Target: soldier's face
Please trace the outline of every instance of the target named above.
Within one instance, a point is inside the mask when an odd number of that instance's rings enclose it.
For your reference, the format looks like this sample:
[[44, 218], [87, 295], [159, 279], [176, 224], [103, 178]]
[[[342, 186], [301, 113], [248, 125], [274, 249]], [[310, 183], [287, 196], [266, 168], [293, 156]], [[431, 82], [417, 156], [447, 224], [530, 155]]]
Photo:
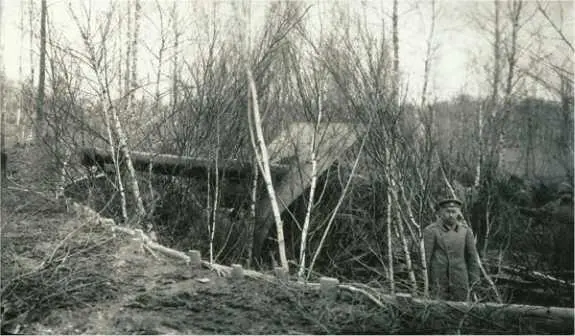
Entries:
[[459, 207], [451, 206], [450, 207], [446, 207], [441, 209], [440, 215], [442, 219], [447, 221], [450, 223], [455, 223], [459, 221], [463, 218], [461, 211]]

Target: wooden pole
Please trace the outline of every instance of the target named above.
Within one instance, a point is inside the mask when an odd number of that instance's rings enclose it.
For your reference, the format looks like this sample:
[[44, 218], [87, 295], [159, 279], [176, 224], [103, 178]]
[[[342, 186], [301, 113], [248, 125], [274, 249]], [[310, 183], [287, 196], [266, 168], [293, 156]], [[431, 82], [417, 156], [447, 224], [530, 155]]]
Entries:
[[[175, 176], [196, 177], [207, 177], [208, 171], [213, 170], [214, 165], [212, 160], [166, 154], [161, 154], [146, 152], [130, 151], [130, 155], [133, 163], [134, 169], [140, 171], [148, 171], [149, 165], [152, 164], [152, 173]], [[113, 159], [108, 150], [92, 147], [80, 149], [79, 154], [81, 162], [85, 166], [102, 166], [113, 163]], [[253, 172], [252, 163], [235, 160], [220, 161], [217, 166], [220, 173], [225, 172], [226, 177], [248, 178], [252, 176]], [[270, 169], [273, 176], [278, 178], [286, 174], [289, 170], [290, 166], [282, 164], [274, 164], [270, 163]]]

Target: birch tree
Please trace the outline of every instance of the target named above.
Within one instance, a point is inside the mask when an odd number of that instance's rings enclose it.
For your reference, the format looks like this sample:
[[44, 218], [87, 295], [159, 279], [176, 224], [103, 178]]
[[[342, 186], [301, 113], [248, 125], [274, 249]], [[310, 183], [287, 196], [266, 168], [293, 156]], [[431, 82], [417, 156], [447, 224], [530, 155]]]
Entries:
[[[130, 90], [131, 86], [130, 81], [131, 72], [130, 71], [131, 67], [132, 43], [133, 39], [132, 36], [134, 28], [133, 29], [132, 10], [132, 6], [133, 0], [128, 0], [125, 2], [126, 8], [126, 12], [125, 16], [127, 21], [126, 24], [126, 33], [125, 38], [126, 52], [125, 56], [124, 77], [124, 84], [123, 95], [129, 99], [130, 95]], [[129, 109], [129, 102], [127, 105]]]
[[430, 19], [430, 25], [428, 34], [426, 40], [426, 44], [424, 64], [424, 76], [420, 103], [421, 109], [425, 108], [427, 104], [427, 100], [429, 80], [432, 68], [432, 63], [435, 52], [437, 50], [438, 46], [435, 41], [436, 23], [438, 15], [438, 11], [437, 7], [436, 0], [431, 0], [430, 4], [431, 8]]
[[493, 76], [491, 98], [491, 103], [494, 109], [497, 104], [499, 97], [499, 88], [501, 79], [501, 58], [500, 54], [501, 48], [501, 26], [500, 22], [501, 2], [500, 0], [494, 0], [494, 31], [493, 36], [494, 40], [493, 45]]
[[174, 0], [172, 6], [171, 13], [171, 17], [173, 29], [173, 55], [171, 64], [172, 68], [172, 78], [171, 101], [171, 109], [174, 110], [178, 103], [178, 92], [179, 66], [179, 62], [178, 58], [179, 54], [179, 41], [181, 33], [178, 26], [178, 1]]
[[[390, 292], [395, 294], [394, 260], [393, 255], [393, 241], [391, 231], [394, 208], [393, 205], [393, 197], [392, 193], [395, 192], [396, 185], [392, 175], [395, 168], [392, 162], [391, 154], [388, 146], [385, 146], [385, 159], [387, 166], [386, 179], [387, 181], [386, 202], [387, 207], [386, 212], [386, 229], [388, 260], [388, 279], [390, 286]], [[398, 0], [393, 0], [392, 27], [393, 61], [392, 98], [391, 108], [396, 112], [399, 108], [399, 81], [400, 77], [399, 70], [399, 37], [398, 24], [399, 20], [398, 9]]]
[[306, 248], [307, 240], [310, 224], [310, 219], [314, 204], [314, 199], [317, 182], [317, 141], [322, 114], [322, 99], [321, 88], [318, 97], [318, 112], [311, 143], [310, 153], [311, 157], [310, 159], [311, 163], [311, 176], [310, 189], [308, 198], [307, 207], [301, 234], [299, 266], [298, 273], [298, 278], [303, 280], [306, 262]]
[[[215, 111], [216, 114], [215, 121], [216, 144], [213, 156], [214, 158], [214, 193], [212, 209], [212, 222], [209, 230], [210, 234], [210, 264], [215, 262], [213, 254], [213, 244], [216, 228], [216, 224], [219, 205], [221, 187], [219, 169], [221, 141], [221, 130], [220, 111]], [[211, 19], [212, 27], [211, 32], [214, 42], [217, 36], [216, 19], [217, 4], [213, 4]]]
[[[0, 133], [0, 152], [2, 153], [2, 157], [0, 160], [4, 160], [6, 158], [5, 153], [5, 140], [6, 142], [5, 135], [6, 137], [5, 128], [5, 115], [6, 111], [5, 104], [5, 96], [6, 88], [5, 79], [4, 56], [4, 40], [2, 37], [2, 31], [0, 28]], [[0, 27], [4, 27], [4, 19], [3, 15], [4, 1], [0, 0]], [[6, 163], [1, 161], [2, 167], [2, 175], [0, 178], [0, 183], [4, 184], [2, 180], [6, 178]]]
[[47, 5], [46, 0], [41, 0], [40, 33], [40, 48], [39, 71], [38, 89], [36, 103], [36, 134], [38, 138], [42, 138], [44, 135], [44, 128], [45, 114], [44, 110], [45, 90], [46, 62], [46, 37], [47, 15]]
[[25, 11], [25, 1], [20, 1], [19, 6], [20, 15], [19, 24], [19, 37], [21, 42], [18, 60], [18, 79], [20, 83], [19, 99], [19, 103], [17, 111], [16, 120], [16, 124], [17, 132], [16, 137], [18, 143], [23, 139], [23, 127], [21, 127], [22, 116], [24, 109], [24, 99], [25, 85], [27, 81], [25, 80], [23, 72], [24, 43], [25, 37], [24, 23]]
[[[29, 53], [30, 75], [29, 81], [30, 83], [30, 88], [34, 88], [35, 78], [35, 69], [34, 44], [34, 31], [36, 27], [34, 19], [36, 15], [35, 10], [35, 4], [34, 0], [29, 0], [28, 5], [29, 42]], [[32, 111], [32, 109], [29, 110]]]
[[249, 111], [248, 119], [250, 123], [250, 136], [256, 157], [256, 159], [264, 180], [270, 201], [276, 226], [278, 250], [280, 257], [281, 267], [287, 271], [289, 270], [285, 248], [285, 242], [283, 228], [283, 223], [277, 201], [269, 164], [269, 156], [263, 134], [261, 116], [259, 110], [256, 87], [250, 68], [246, 70], [249, 83], [250, 95], [251, 97], [252, 111]]
[[[118, 54], [118, 79], [120, 96], [125, 96], [128, 92], [128, 86], [124, 75], [127, 79], [129, 68], [129, 37], [131, 30], [130, 21], [130, 1], [126, 1], [127, 11], [127, 15], [122, 11], [121, 7], [117, 12], [118, 18], [118, 39], [120, 40]], [[123, 222], [127, 223], [130, 217], [128, 212], [126, 191], [122, 173], [122, 169], [120, 166], [120, 159], [116, 144], [118, 139], [114, 134], [113, 128], [111, 121], [110, 111], [106, 109], [104, 112], [104, 124], [108, 141], [108, 145], [112, 158], [115, 171], [115, 177], [120, 198], [120, 205]], [[126, 26], [127, 38], [123, 39], [122, 32], [123, 25], [126, 15], [128, 19], [128, 23]], [[107, 97], [101, 97], [99, 101], [105, 101]], [[125, 59], [125, 68], [121, 67]], [[127, 44], [126, 53], [123, 52]]]
[[254, 80], [250, 64], [251, 44], [251, 15], [252, 9], [250, 0], [244, 3], [245, 37], [243, 56], [243, 61], [246, 71], [246, 75], [248, 91], [248, 99], [250, 103], [247, 117], [248, 121], [250, 137], [255, 156], [256, 162], [262, 175], [270, 202], [274, 219], [276, 225], [277, 243], [281, 267], [289, 273], [289, 268], [285, 247], [285, 241], [283, 229], [283, 222], [279, 208], [269, 164], [270, 164], [268, 151], [264, 136], [257, 92], [256, 84]]
[[[140, 193], [136, 174], [129, 151], [127, 136], [124, 132], [118, 113], [118, 107], [113, 104], [112, 94], [110, 91], [111, 84], [109, 71], [107, 64], [107, 46], [105, 44], [100, 48], [96, 48], [92, 40], [89, 39], [91, 26], [83, 27], [70, 4], [69, 10], [82, 36], [84, 45], [87, 52], [87, 60], [90, 67], [94, 72], [97, 82], [98, 96], [104, 110], [104, 118], [109, 124], [118, 142], [118, 150], [123, 157], [130, 179], [131, 189], [136, 205], [136, 215], [133, 221], [139, 225], [149, 223], [141, 223], [145, 218], [146, 213]], [[109, 30], [105, 29], [110, 25], [103, 25], [100, 29], [101, 41], [107, 41]], [[112, 20], [112, 11], [106, 15], [106, 20]], [[107, 134], [109, 139], [113, 136], [110, 129]], [[144, 229], [151, 231], [149, 226]], [[101, 59], [106, 60], [106, 62], [100, 62]], [[114, 143], [114, 141], [110, 141], [110, 146]], [[110, 148], [114, 151], [114, 146]], [[111, 154], [116, 155], [113, 151]], [[130, 73], [126, 68], [126, 72]]]
[[[124, 131], [117, 113], [117, 109], [111, 109], [112, 116], [118, 139], [119, 150], [123, 157], [129, 176], [132, 191], [136, 206], [137, 223], [146, 218], [146, 211], [142, 199], [136, 175], [129, 152], [128, 139]], [[136, 114], [136, 109], [134, 101], [134, 92], [137, 88], [137, 53], [141, 5], [139, 0], [135, 0], [135, 10], [133, 38], [130, 42], [132, 46], [131, 62], [130, 67], [126, 68], [126, 73], [131, 77], [130, 86], [130, 90], [128, 93], [128, 108], [132, 115]], [[146, 230], [151, 231], [152, 227], [147, 223]]]

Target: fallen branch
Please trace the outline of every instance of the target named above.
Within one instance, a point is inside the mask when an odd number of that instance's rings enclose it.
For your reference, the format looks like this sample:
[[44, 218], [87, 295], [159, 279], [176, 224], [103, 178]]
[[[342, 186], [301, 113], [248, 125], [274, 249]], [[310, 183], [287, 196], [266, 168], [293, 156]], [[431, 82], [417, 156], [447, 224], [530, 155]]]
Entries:
[[498, 268], [505, 273], [517, 276], [521, 278], [526, 281], [539, 281], [566, 288], [573, 289], [574, 284], [567, 281], [563, 280], [557, 278], [539, 271], [535, 271], [529, 270], [523, 267], [501, 266], [496, 266], [491, 264], [487, 264], [488, 267], [493, 268], [497, 267]]
[[95, 210], [83, 205], [73, 202], [72, 208], [78, 215], [82, 215], [86, 217], [90, 220], [109, 228], [114, 232], [120, 232], [128, 234], [141, 240], [144, 246], [158, 252], [170, 257], [181, 260], [187, 263], [190, 263], [190, 257], [184, 253], [161, 245], [157, 243], [140, 229], [133, 229], [116, 225], [113, 219], [101, 217]]
[[384, 307], [384, 304], [374, 296], [366, 291], [362, 289], [350, 285], [342, 284], [338, 286], [338, 288], [349, 291], [353, 293], [359, 293], [365, 296], [375, 304], [379, 307], [382, 308]]
[[118, 231], [129, 234], [138, 238], [143, 242], [144, 246], [161, 253], [172, 258], [179, 259], [190, 264], [191, 258], [183, 252], [172, 249], [159, 244], [155, 242], [147, 235], [140, 229], [131, 229], [115, 225], [110, 228], [114, 231]]

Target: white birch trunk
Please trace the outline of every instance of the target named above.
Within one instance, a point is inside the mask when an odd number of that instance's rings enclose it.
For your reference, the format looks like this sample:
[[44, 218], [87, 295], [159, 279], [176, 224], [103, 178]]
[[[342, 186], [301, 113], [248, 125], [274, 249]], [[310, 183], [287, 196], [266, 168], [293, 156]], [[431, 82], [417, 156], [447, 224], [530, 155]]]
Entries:
[[[104, 111], [104, 120], [108, 137], [110, 153], [114, 163], [114, 166], [118, 188], [120, 195], [121, 209], [123, 222], [127, 224], [129, 217], [127, 207], [126, 194], [119, 161], [119, 154], [116, 150], [114, 144], [116, 141], [112, 128], [112, 122], [109, 113], [111, 106], [107, 104], [102, 105], [106, 107]], [[128, 87], [126, 83], [122, 86], [123, 76], [121, 76], [129, 70], [129, 51], [126, 49], [125, 60], [126, 60], [125, 69], [122, 69], [123, 55], [123, 46], [128, 43], [130, 31], [130, 2], [127, 0], [127, 15], [128, 19], [127, 30], [128, 37], [124, 42], [122, 39], [123, 16], [121, 11], [118, 12], [119, 36], [119, 49], [118, 80], [120, 92], [120, 96], [125, 95], [128, 91]], [[103, 97], [102, 99], [103, 103], [108, 101], [107, 97]]]
[[[289, 272], [289, 267], [286, 254], [282, 220], [281, 215], [277, 201], [269, 166], [269, 156], [262, 129], [262, 123], [259, 108], [256, 87], [251, 71], [246, 61], [247, 73], [252, 100], [252, 107], [253, 125], [250, 125], [250, 133], [252, 140], [252, 144], [255, 144], [254, 148], [258, 161], [267, 189], [276, 225], [278, 249], [279, 251], [281, 267]], [[254, 137], [253, 127], [255, 130], [255, 140]]]
[[473, 186], [476, 190], [479, 188], [481, 179], [481, 167], [483, 160], [483, 141], [484, 143], [483, 136], [483, 108], [481, 105], [478, 110], [478, 144], [479, 144], [477, 161], [475, 169], [475, 177]]
[[[253, 175], [250, 205], [250, 210], [249, 217], [247, 221], [248, 229], [248, 235], [246, 244], [248, 249], [247, 264], [249, 269], [250, 268], [253, 255], [254, 230], [256, 230], [256, 205], [258, 198], [258, 190], [259, 170], [257, 158], [253, 159]], [[248, 119], [250, 114], [251, 106], [250, 101], [248, 96], [247, 102], [248, 112]], [[250, 129], [250, 135], [253, 133]], [[255, 149], [255, 146], [252, 147]]]
[[[393, 262], [393, 257], [392, 232], [391, 228], [392, 224], [392, 203], [391, 190], [386, 190], [386, 201], [387, 205], [386, 218], [385, 226], [386, 225], [387, 252], [388, 262], [388, 277], [391, 295], [395, 293], [394, 267]], [[392, 179], [388, 178], [388, 188], [391, 189], [391, 180]]]
[[322, 106], [321, 102], [322, 96], [320, 92], [318, 102], [318, 114], [314, 132], [312, 135], [311, 152], [311, 176], [309, 197], [303, 226], [301, 235], [299, 268], [298, 273], [298, 278], [303, 279], [305, 268], [306, 247], [312, 209], [314, 204], [314, 200], [317, 178], [316, 139], [321, 121], [322, 111]]
[[431, 64], [433, 49], [433, 41], [435, 29], [436, 17], [436, 4], [435, 0], [431, 0], [432, 13], [431, 14], [431, 25], [428, 37], [426, 43], [426, 54], [424, 64], [424, 78], [421, 99], [421, 106], [422, 112], [427, 104], [427, 90], [429, 82], [429, 78], [431, 70]]
[[19, 27], [20, 35], [19, 35], [21, 43], [20, 48], [19, 58], [18, 79], [20, 82], [20, 88], [19, 103], [16, 116], [16, 137], [18, 144], [23, 140], [23, 135], [22, 131], [21, 126], [22, 113], [24, 109], [24, 101], [25, 81], [23, 77], [23, 67], [24, 43], [23, 43], [25, 35], [24, 30], [24, 1], [20, 1], [19, 7], [20, 11], [20, 18]]
[[172, 10], [172, 14], [174, 37], [174, 41], [173, 45], [174, 53], [172, 64], [172, 81], [171, 104], [172, 110], [175, 109], [178, 102], [177, 84], [179, 76], [178, 71], [178, 65], [179, 43], [179, 36], [177, 20], [178, 20], [177, 9], [177, 2], [178, 1], [174, 0]]
[[[213, 257], [214, 241], [216, 227], [217, 221], [217, 211], [219, 206], [220, 188], [219, 161], [220, 147], [221, 143], [220, 138], [221, 140], [220, 116], [220, 112], [216, 110], [216, 138], [215, 159], [214, 157], [215, 165], [215, 178], [214, 195], [213, 206], [212, 223], [210, 235], [210, 263], [216, 262], [215, 257]], [[213, 9], [213, 14], [210, 20], [215, 20], [216, 5], [212, 3]], [[220, 249], [223, 250], [227, 242], [224, 242]], [[215, 30], [211, 32], [215, 36], [217, 32]]]
[[[121, 152], [125, 160], [126, 168], [130, 178], [130, 183], [134, 199], [136, 203], [136, 214], [138, 218], [138, 221], [144, 219], [146, 215], [146, 211], [142, 199], [134, 167], [130, 156], [127, 137], [124, 132], [116, 109], [112, 109], [112, 114], [114, 121], [116, 133], [118, 135], [120, 154]], [[129, 94], [129, 108], [133, 116], [136, 112], [136, 109], [134, 101], [134, 91], [137, 87], [137, 49], [139, 30], [139, 22], [141, 6], [139, 0], [135, 0], [135, 10], [133, 40], [131, 41], [132, 47], [132, 62], [130, 71], [126, 70], [129, 75], [131, 70], [131, 91]], [[145, 229], [149, 231], [153, 228], [148, 226]]]
[[[443, 166], [443, 164], [440, 159], [440, 168], [442, 176], [443, 181], [444, 179], [444, 183], [445, 183], [450, 195], [450, 197], [456, 199], [457, 197], [457, 196], [454, 189], [446, 175]], [[437, 154], [438, 156], [440, 155], [438, 154]]]
[[247, 232], [248, 235], [246, 245], [248, 250], [247, 263], [248, 268], [250, 268], [251, 264], [253, 249], [254, 230], [256, 230], [256, 205], [258, 198], [258, 189], [259, 171], [258, 166], [256, 162], [254, 162], [253, 167], [254, 171], [253, 176], [251, 193], [249, 219], [248, 217], [247, 222], [248, 227]]
[[[131, 6], [132, 0], [126, 0], [127, 11], [126, 16], [127, 20], [126, 27], [126, 36], [125, 40], [126, 48], [126, 53], [124, 75], [124, 87], [123, 94], [129, 98], [130, 92], [130, 63], [132, 51], [131, 52], [132, 30], [132, 15]], [[129, 107], [129, 101], [128, 104]]]
[[158, 110], [160, 106], [160, 102], [161, 98], [160, 89], [161, 76], [163, 65], [163, 57], [165, 49], [165, 44], [164, 37], [162, 37], [162, 40], [159, 52], [158, 59], [158, 68], [156, 73], [155, 94], [155, 102], [154, 104], [156, 108], [156, 110]]
[[118, 75], [117, 73], [118, 81], [118, 88], [120, 93], [120, 97], [124, 96], [123, 88], [124, 90], [123, 83], [123, 65], [124, 45], [122, 37], [123, 35], [123, 27], [124, 13], [120, 10], [117, 11], [118, 29], [117, 45], [118, 61], [117, 67]]
[[398, 19], [399, 21], [398, 12], [398, 0], [393, 0], [392, 26], [392, 33], [393, 55], [393, 71], [392, 86], [392, 106], [396, 109], [399, 105], [399, 48], [398, 25]]
[[217, 212], [219, 196], [219, 179], [217, 169], [215, 175], [215, 179], [214, 196], [212, 210], [211, 222], [209, 248], [210, 259], [210, 263], [215, 263], [214, 256], [214, 244], [213, 246], [216, 228]]
[[425, 250], [422, 232], [423, 231], [421, 225], [417, 223], [410, 204], [406, 197], [404, 187], [400, 184], [398, 184], [399, 189], [402, 201], [407, 212], [408, 223], [415, 227], [417, 231], [419, 248], [420, 260], [422, 267], [422, 275], [424, 282], [424, 297], [429, 297], [429, 279], [427, 270], [428, 266], [427, 266]]
[[397, 194], [397, 191], [394, 189], [391, 191], [393, 200], [393, 204], [397, 209], [396, 214], [396, 220], [402, 245], [403, 251], [405, 256], [406, 264], [408, 271], [408, 276], [410, 281], [411, 287], [411, 292], [413, 296], [417, 295], [417, 283], [415, 275], [413, 268], [413, 265], [410, 253], [409, 246], [406, 236], [403, 225], [404, 225], [400, 215], [399, 214], [399, 208], [400, 206]]
[[212, 214], [212, 220], [210, 234], [210, 241], [209, 245], [210, 251], [210, 264], [215, 262], [213, 255], [213, 244], [215, 233], [216, 225], [216, 221], [219, 198], [219, 190], [220, 186], [219, 177], [219, 171], [218, 167], [219, 163], [220, 136], [219, 119], [219, 115], [218, 113], [216, 124], [216, 141], [215, 166], [215, 177], [214, 196]]
[[[330, 230], [336, 216], [342, 204], [352, 179], [354, 175], [367, 138], [367, 136], [364, 136], [358, 154], [352, 167], [351, 173], [344, 187], [336, 205], [336, 206], [332, 212], [327, 224], [326, 228], [323, 233], [320, 242], [316, 251], [315, 252], [307, 272], [306, 281], [307, 281], [313, 272], [313, 268], [318, 257], [320, 253], [326, 238]], [[369, 134], [368, 130], [365, 134]]]
[[[207, 172], [207, 186], [206, 205], [206, 209], [204, 213], [206, 217], [206, 223], [208, 231], [208, 234], [211, 235], [211, 218], [210, 218], [212, 214], [210, 210], [212, 205], [211, 200], [211, 172], [209, 169]], [[209, 256], [210, 254], [210, 264], [212, 260], [213, 251], [210, 246]]]
[[[134, 94], [134, 90], [136, 90], [138, 85], [137, 82], [137, 70], [138, 52], [137, 54], [139, 34], [140, 23], [141, 5], [140, 0], [135, 0], [134, 21], [134, 25], [133, 38], [131, 42], [132, 44], [132, 53], [131, 76], [131, 86], [132, 91], [131, 93], [133, 97]], [[135, 112], [134, 106], [131, 106], [131, 111]], [[133, 98], [132, 99], [132, 104], [134, 103]]]
[[116, 155], [116, 150], [114, 145], [115, 141], [111, 125], [112, 123], [110, 116], [108, 111], [112, 108], [109, 101], [106, 97], [102, 95], [101, 99], [104, 115], [104, 123], [106, 128], [111, 156], [114, 162], [114, 165], [120, 197], [122, 216], [124, 223], [127, 223], [128, 219], [126, 196], [125, 190], [121, 176], [121, 172], [117, 154]]
[[500, 23], [500, 0], [494, 0], [495, 21], [494, 34], [494, 42], [493, 46], [494, 58], [493, 77], [492, 90], [492, 111], [496, 111], [496, 106], [498, 101], [500, 80], [501, 73], [500, 66], [500, 58], [501, 60], [500, 51], [501, 30]]
[[46, 41], [47, 19], [47, 4], [46, 0], [41, 0], [41, 13], [40, 36], [40, 44], [39, 75], [37, 96], [36, 103], [36, 128], [35, 126], [37, 140], [45, 136], [45, 113], [44, 109], [45, 99], [45, 88], [46, 66]]
[[66, 171], [71, 157], [71, 153], [69, 149], [64, 145], [61, 145], [65, 147], [64, 149], [62, 165], [60, 169], [60, 180], [55, 194], [55, 198], [58, 199], [63, 196], [64, 196], [64, 190], [66, 183]]
[[495, 139], [497, 137], [495, 128], [499, 128], [499, 126], [495, 124], [498, 116], [499, 94], [499, 88], [501, 81], [501, 39], [502, 29], [500, 20], [501, 4], [500, 0], [494, 0], [494, 21], [493, 66], [493, 75], [492, 90], [490, 119], [488, 123], [489, 126], [486, 130], [487, 133], [482, 150], [488, 154], [484, 155], [484, 163], [487, 164], [483, 174], [488, 177], [494, 175], [492, 170], [494, 157], [494, 150], [496, 146]]
[[[129, 174], [132, 191], [134, 197], [136, 202], [136, 208], [138, 219], [138, 221], [144, 218], [146, 213], [141, 196], [138, 184], [136, 173], [134, 168], [132, 162], [128, 146], [127, 136], [125, 134], [115, 108], [112, 107], [111, 111], [114, 124], [114, 128], [118, 137], [119, 146], [119, 150], [125, 160], [126, 167]], [[148, 227], [147, 230], [152, 229]]]
[[121, 174], [121, 170], [119, 160], [119, 153], [117, 152], [113, 143], [115, 142], [111, 128], [112, 122], [109, 115], [106, 111], [105, 113], [106, 125], [109, 135], [110, 145], [110, 149], [114, 162], [115, 171], [117, 176], [118, 189], [120, 194], [122, 216], [125, 224], [128, 222], [129, 217], [127, 209], [127, 201], [125, 189]]
[[29, 30], [30, 28], [29, 37], [29, 53], [30, 75], [30, 87], [33, 88], [34, 86], [35, 70], [34, 63], [35, 65], [34, 54], [34, 32], [36, 27], [34, 25], [35, 12], [34, 7], [34, 0], [29, 0], [28, 14], [29, 18]]
[[[4, 61], [4, 40], [2, 36], [0, 30], [0, 124], [0, 149], [3, 155], [5, 153], [6, 143], [5, 121], [6, 109], [6, 101], [5, 97], [6, 87], [5, 68]], [[0, 0], [0, 27], [4, 27], [4, 21], [3, 12], [4, 4], [3, 0]], [[6, 170], [2, 169], [2, 174], [0, 178], [0, 184], [4, 185], [5, 184], [3, 180], [6, 176]], [[4, 162], [3, 165], [5, 167]]]

